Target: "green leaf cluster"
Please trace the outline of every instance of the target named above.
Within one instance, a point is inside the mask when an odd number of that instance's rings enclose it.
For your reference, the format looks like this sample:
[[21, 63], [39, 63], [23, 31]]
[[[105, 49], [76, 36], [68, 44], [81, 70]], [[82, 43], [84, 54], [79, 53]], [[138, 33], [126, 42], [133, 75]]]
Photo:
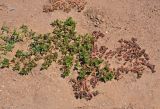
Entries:
[[0, 62], [0, 68], [9, 68], [10, 62], [9, 64], [9, 59], [5, 58], [1, 61], [3, 62]]
[[49, 55], [47, 55], [44, 59], [44, 63], [42, 65], [40, 70], [42, 70], [46, 69], [47, 71], [48, 67], [52, 64], [53, 61], [57, 62], [56, 61], [58, 57], [58, 53], [56, 52], [54, 53], [53, 53]]

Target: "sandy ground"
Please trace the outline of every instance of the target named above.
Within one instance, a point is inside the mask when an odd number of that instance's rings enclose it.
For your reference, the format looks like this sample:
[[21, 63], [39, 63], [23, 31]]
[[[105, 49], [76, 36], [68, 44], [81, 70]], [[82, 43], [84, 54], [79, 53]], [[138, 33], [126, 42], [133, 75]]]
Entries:
[[[160, 0], [92, 0], [88, 0], [88, 3], [83, 12], [79, 13], [75, 11], [71, 11], [70, 13], [65, 13], [61, 11], [57, 11], [50, 13], [42, 13], [42, 7], [48, 0], [0, 0], [0, 26], [5, 24], [12, 28], [17, 27], [23, 24], [27, 25], [35, 31], [40, 33], [51, 32], [50, 22], [57, 18], [64, 19], [71, 15], [77, 22], [77, 31], [82, 33], [91, 32], [94, 30], [101, 30], [106, 33], [105, 39], [101, 41], [100, 44], [104, 44], [111, 48], [115, 48], [117, 44], [117, 40], [121, 38], [128, 39], [132, 37], [138, 38], [138, 43], [144, 48], [151, 58], [151, 62], [156, 65], [156, 73], [152, 74], [150, 71], [146, 70], [142, 78], [137, 80], [134, 75], [130, 74], [127, 75], [123, 78], [118, 81], [112, 81], [105, 84], [101, 84], [97, 87], [102, 93], [90, 101], [80, 100], [76, 100], [74, 97], [71, 86], [68, 84], [67, 79], [62, 79], [60, 76], [57, 65], [53, 65], [46, 71], [41, 72], [35, 68], [33, 73], [27, 76], [21, 76], [11, 70], [4, 69], [0, 71], [0, 109], [160, 109], [160, 64]], [[84, 17], [84, 13], [88, 8], [101, 10], [104, 16], [102, 19], [106, 21], [99, 27], [94, 27], [89, 19], [85, 15]], [[20, 47], [24, 46], [22, 44]]]

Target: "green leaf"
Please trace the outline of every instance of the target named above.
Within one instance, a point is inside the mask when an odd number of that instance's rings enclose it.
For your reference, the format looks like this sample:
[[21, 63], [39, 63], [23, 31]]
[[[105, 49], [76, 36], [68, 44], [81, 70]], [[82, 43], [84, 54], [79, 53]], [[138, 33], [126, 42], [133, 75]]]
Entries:
[[100, 80], [104, 82], [111, 81], [114, 77], [114, 76], [112, 72], [108, 72], [107, 74], [102, 77], [101, 78]]
[[60, 75], [64, 78], [70, 75], [71, 73], [69, 69], [64, 69], [64, 71], [62, 75]]
[[64, 64], [67, 68], [71, 68], [71, 67], [73, 63], [73, 56], [72, 56], [68, 55], [70, 56], [65, 56], [64, 60]]
[[91, 60], [90, 65], [97, 67], [103, 62], [103, 60], [96, 58], [92, 59]]

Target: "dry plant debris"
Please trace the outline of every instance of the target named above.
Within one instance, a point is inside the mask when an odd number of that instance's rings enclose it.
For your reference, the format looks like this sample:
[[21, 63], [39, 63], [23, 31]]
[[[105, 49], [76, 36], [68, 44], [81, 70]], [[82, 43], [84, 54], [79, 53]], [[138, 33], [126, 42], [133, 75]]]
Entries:
[[[146, 66], [151, 69], [152, 72], [155, 72], [154, 68], [155, 66], [149, 63], [149, 56], [145, 52], [145, 50], [141, 49], [139, 45], [136, 43], [136, 39], [133, 37], [131, 41], [123, 40], [124, 39], [119, 40], [121, 47], [117, 48], [116, 51], [111, 51], [107, 52], [108, 48], [104, 46], [99, 47], [97, 42], [99, 39], [104, 37], [104, 34], [99, 31], [94, 31], [92, 35], [88, 34], [80, 35], [76, 33], [76, 22], [70, 17], [64, 21], [58, 20], [58, 19], [51, 23], [51, 25], [53, 28], [53, 32], [45, 34], [38, 34], [30, 30], [29, 30], [27, 26], [23, 25], [18, 29], [13, 30], [15, 31], [10, 31], [8, 27], [4, 26], [1, 29], [0, 40], [4, 43], [0, 45], [0, 68], [4, 69], [5, 68], [12, 68], [13, 71], [17, 71], [21, 75], [26, 75], [31, 72], [37, 65], [38, 61], [42, 60], [43, 62], [41, 66], [40, 70], [47, 70], [51, 66], [54, 61], [62, 67], [60, 69], [62, 78], [69, 78], [76, 98], [79, 99], [83, 98], [87, 100], [91, 100], [95, 96], [96, 96], [100, 93], [96, 90], [96, 86], [101, 82], [105, 82], [110, 81], [115, 78], [118, 79], [120, 74], [124, 72], [126, 73], [130, 71], [131, 72], [137, 73], [140, 78], [145, 65]], [[131, 62], [129, 63], [133, 66], [129, 68], [124, 66], [123, 66], [115, 71], [110, 69], [109, 63], [107, 61], [108, 57], [112, 58], [114, 57], [123, 59], [127, 62]], [[12, 59], [7, 59], [7, 54], [13, 51], [14, 47], [20, 42], [24, 42], [26, 40], [30, 42], [27, 50], [17, 50], [15, 54]], [[104, 56], [106, 59], [105, 61]]]
[[118, 79], [120, 78], [120, 74], [122, 73], [126, 73], [130, 72], [137, 73], [137, 78], [140, 78], [141, 77], [143, 72], [146, 69], [144, 68], [149, 68], [153, 74], [155, 71], [155, 65], [154, 65], [149, 62], [149, 56], [145, 51], [145, 49], [143, 49], [137, 44], [137, 40], [136, 38], [132, 38], [132, 39], [128, 41], [123, 39], [120, 39], [118, 42], [120, 43], [120, 47], [116, 48], [116, 50], [114, 51], [111, 50], [106, 53], [105, 57], [107, 60], [110, 59], [115, 58], [123, 63], [122, 66], [116, 69], [115, 74], [116, 78]]
[[52, 12], [56, 10], [61, 10], [68, 13], [69, 11], [70, 13], [71, 9], [75, 9], [79, 12], [80, 12], [84, 9], [87, 2], [84, 0], [49, 0], [49, 4], [48, 5], [44, 5], [43, 10], [45, 12]]

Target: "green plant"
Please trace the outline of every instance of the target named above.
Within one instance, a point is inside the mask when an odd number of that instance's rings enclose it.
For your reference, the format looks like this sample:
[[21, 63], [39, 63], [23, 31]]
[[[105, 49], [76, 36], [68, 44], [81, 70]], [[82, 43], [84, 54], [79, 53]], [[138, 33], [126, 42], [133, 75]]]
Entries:
[[84, 64], [88, 64], [90, 60], [88, 59], [90, 59], [90, 55], [87, 51], [83, 50], [81, 50], [79, 54], [79, 60]]
[[99, 71], [98, 75], [100, 79], [102, 82], [106, 82], [112, 80], [114, 77], [114, 73], [113, 72], [109, 70], [108, 66], [106, 65], [104, 68]]
[[114, 77], [113, 73], [112, 72], [108, 72], [108, 73], [104, 75], [104, 76], [99, 79], [104, 82], [111, 81]]
[[14, 42], [7, 42], [4, 48], [6, 52], [9, 52], [13, 50], [14, 46]]
[[73, 17], [69, 17], [68, 20], [67, 18], [65, 22], [64, 20], [64, 24], [66, 28], [64, 29], [69, 29], [71, 33], [74, 33], [76, 25], [76, 22], [71, 18]]
[[47, 70], [50, 65], [51, 65], [53, 61], [56, 61], [58, 57], [58, 53], [56, 52], [54, 53], [53, 53], [49, 55], [47, 55], [44, 59], [44, 63], [42, 65], [40, 70], [42, 70], [46, 69]]
[[64, 70], [62, 74], [60, 75], [64, 78], [70, 75], [71, 73], [69, 68], [65, 68], [62, 70]]
[[1, 39], [5, 42], [1, 48], [3, 48], [4, 54], [8, 53], [6, 52], [11, 52], [13, 49], [15, 45], [15, 43], [22, 41], [22, 37], [21, 39], [20, 34], [16, 29], [12, 30], [14, 31], [10, 33], [8, 27], [2, 27], [2, 34], [0, 36]]
[[63, 63], [67, 68], [71, 68], [73, 64], [73, 56], [67, 55], [69, 56], [65, 56], [64, 59], [64, 63]]
[[90, 61], [90, 65], [95, 67], [99, 67], [99, 65], [104, 61], [102, 59], [94, 58]]
[[4, 58], [2, 62], [0, 64], [0, 68], [9, 68], [9, 59], [5, 58]]
[[30, 61], [24, 65], [24, 66], [19, 73], [21, 75], [28, 75], [28, 73], [32, 71], [32, 69], [36, 67], [38, 65], [32, 60]]
[[32, 52], [32, 53], [36, 55], [37, 54], [44, 54], [49, 51], [49, 50], [51, 46], [51, 41], [48, 34], [44, 34], [46, 35], [40, 35], [37, 37], [32, 37], [33, 41], [30, 45], [30, 49]]
[[27, 52], [22, 51], [24, 50], [17, 50], [16, 55], [15, 53], [15, 57], [22, 59], [23, 59], [27, 58], [30, 54]]
[[11, 69], [14, 71], [19, 71], [20, 69], [20, 63], [18, 61], [16, 64], [15, 62], [15, 66]]
[[78, 75], [77, 79], [81, 79], [80, 80], [85, 78], [86, 74], [86, 71], [82, 69], [81, 69], [79, 73], [79, 77]]
[[[4, 45], [0, 45], [0, 50], [5, 52], [7, 55], [7, 53], [12, 51], [17, 42], [24, 41], [26, 40], [31, 42], [28, 47], [29, 49], [25, 51], [23, 50], [17, 50], [15, 55], [12, 60], [9, 62], [9, 60], [5, 58], [0, 64], [1, 69], [2, 68], [9, 67], [10, 63], [11, 62], [12, 70], [14, 71], [18, 71], [20, 75], [26, 75], [28, 74], [36, 67], [39, 60], [42, 60], [43, 62], [41, 66], [40, 70], [46, 70], [51, 66], [53, 62], [57, 62], [60, 64], [61, 76], [64, 78], [70, 76], [75, 76], [76, 83], [75, 81], [74, 83], [74, 87], [76, 87], [75, 94], [76, 98], [84, 98], [88, 100], [90, 100], [93, 96], [98, 95], [93, 92], [90, 91], [90, 89], [89, 85], [93, 86], [92, 87], [92, 88], [96, 86], [96, 84], [100, 81], [106, 82], [113, 79], [114, 75], [107, 65], [103, 68], [100, 68], [103, 66], [104, 60], [101, 58], [93, 58], [91, 54], [92, 54], [94, 46], [95, 40], [95, 38], [91, 35], [87, 34], [83, 35], [78, 35], [76, 32], [76, 22], [70, 17], [64, 21], [59, 20], [55, 20], [51, 25], [53, 27], [53, 31], [52, 33], [42, 34], [38, 34], [34, 32], [31, 30], [29, 30], [27, 26], [23, 25], [18, 29], [14, 29], [11, 33], [9, 30], [9, 28], [5, 27], [2, 28], [2, 34], [0, 35], [1, 41], [2, 39], [5, 44]], [[58, 57], [58, 53], [60, 54]], [[70, 74], [72, 73], [73, 75]], [[79, 89], [81, 90], [76, 90]]]

